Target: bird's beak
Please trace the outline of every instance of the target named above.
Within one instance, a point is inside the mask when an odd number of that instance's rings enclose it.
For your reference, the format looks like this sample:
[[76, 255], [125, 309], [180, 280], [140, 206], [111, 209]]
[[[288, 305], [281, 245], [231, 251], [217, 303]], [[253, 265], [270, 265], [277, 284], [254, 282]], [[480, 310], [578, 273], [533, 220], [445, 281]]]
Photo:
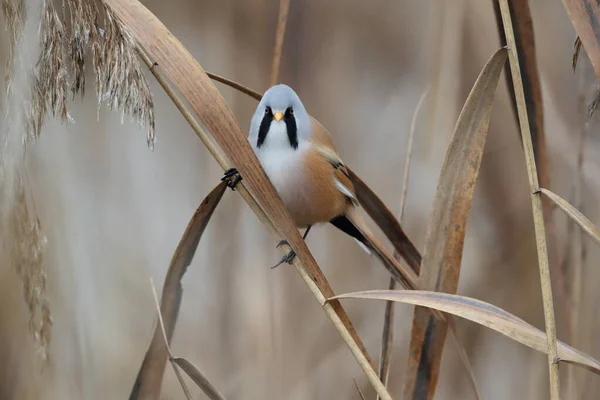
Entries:
[[279, 112], [276, 112], [274, 115], [274, 119], [277, 121], [281, 121], [284, 117], [283, 113]]

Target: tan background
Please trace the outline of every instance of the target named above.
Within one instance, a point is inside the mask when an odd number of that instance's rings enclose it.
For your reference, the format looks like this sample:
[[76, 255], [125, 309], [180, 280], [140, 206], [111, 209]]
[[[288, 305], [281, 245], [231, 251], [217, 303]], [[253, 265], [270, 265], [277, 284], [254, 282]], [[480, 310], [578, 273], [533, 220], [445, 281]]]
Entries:
[[[149, 278], [161, 285], [169, 260], [193, 211], [223, 173], [149, 73], [156, 104], [157, 144], [153, 153], [146, 147], [144, 132], [127, 118], [101, 108], [98, 120], [90, 78], [86, 100], [72, 103], [73, 126], [50, 120], [39, 141], [28, 150], [28, 168], [43, 229], [49, 239], [44, 257], [54, 321], [50, 369], [41, 376], [36, 372], [20, 282], [11, 270], [1, 270], [0, 357], [5, 361], [0, 380], [1, 398], [28, 399], [116, 399], [128, 396], [152, 331], [155, 315]], [[280, 79], [296, 89], [310, 113], [330, 130], [345, 161], [396, 211], [399, 206], [406, 144], [412, 112], [422, 91], [437, 80], [440, 86], [424, 107], [417, 127], [405, 227], [421, 250], [443, 154], [462, 105], [482, 66], [499, 45], [491, 1], [292, 0]], [[358, 399], [352, 378], [373, 398], [364, 375], [295, 271], [287, 267], [268, 269], [280, 257], [266, 231], [237, 195], [228, 191], [206, 232], [184, 281], [184, 300], [173, 343], [174, 354], [188, 358], [203, 370], [229, 399]], [[544, 329], [525, 166], [503, 76], [495, 101], [490, 131], [468, 227], [459, 293], [491, 302]], [[277, 0], [199, 1], [173, 0], [144, 2], [188, 48], [205, 69], [230, 77], [261, 91], [267, 89], [278, 8]], [[532, 0], [553, 190], [568, 199], [572, 195], [582, 111], [578, 93], [590, 93], [595, 84], [585, 55], [576, 74], [570, 70], [574, 31], [560, 0]], [[545, 356], [462, 319], [458, 328], [473, 362], [484, 399], [547, 399], [547, 370]], [[337, 293], [387, 287], [388, 278], [384, 270], [349, 239], [329, 225], [312, 231], [307, 243]], [[588, 258], [584, 271], [580, 326], [571, 344], [599, 358], [597, 304], [600, 254], [587, 238]], [[384, 303], [349, 300], [344, 303], [372, 355], [378, 354]], [[590, 124], [583, 171], [584, 213], [598, 223], [598, 155], [597, 123]], [[393, 396], [399, 399], [413, 310], [407, 306], [398, 306], [390, 387]], [[437, 399], [473, 398], [452, 345], [445, 349]], [[244, 130], [257, 102], [219, 85]], [[600, 380], [587, 371], [577, 370], [579, 398], [592, 398]], [[170, 368], [166, 371], [162, 399], [180, 399], [184, 397]], [[567, 237], [564, 216], [556, 212], [560, 243], [556, 251], [563, 256]], [[26, 36], [29, 51], [35, 54], [37, 21], [29, 21]], [[558, 315], [560, 338], [567, 340], [566, 315]], [[560, 367], [565, 391], [569, 366]], [[0, 37], [4, 47], [0, 60], [6, 57], [6, 35]], [[34, 10], [36, 1], [25, 2]]]

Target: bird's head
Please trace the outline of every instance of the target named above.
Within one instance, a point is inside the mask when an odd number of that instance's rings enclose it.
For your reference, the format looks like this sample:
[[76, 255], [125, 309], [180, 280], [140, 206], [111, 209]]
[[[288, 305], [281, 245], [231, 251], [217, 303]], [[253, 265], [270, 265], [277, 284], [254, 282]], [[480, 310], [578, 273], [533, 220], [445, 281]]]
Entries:
[[271, 87], [265, 93], [260, 102], [252, 119], [250, 128], [249, 141], [259, 149], [264, 145], [275, 146], [289, 146], [294, 149], [297, 149], [300, 141], [309, 139], [310, 133], [310, 118], [300, 99], [294, 90], [288, 86], [283, 84], [279, 84]]

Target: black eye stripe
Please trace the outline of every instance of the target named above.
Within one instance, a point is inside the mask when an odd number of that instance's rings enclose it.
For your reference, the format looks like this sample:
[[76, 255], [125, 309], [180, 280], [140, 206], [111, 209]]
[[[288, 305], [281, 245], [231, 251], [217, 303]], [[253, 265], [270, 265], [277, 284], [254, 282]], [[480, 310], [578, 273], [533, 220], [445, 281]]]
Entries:
[[[288, 138], [290, 145], [293, 149], [297, 149], [299, 144], [298, 141], [296, 120], [294, 116], [293, 109], [290, 107], [288, 107], [285, 112], [284, 120], [286, 124]], [[274, 116], [270, 107], [266, 107], [264, 115], [259, 128], [257, 143], [257, 148], [260, 148], [264, 143], [268, 134], [270, 127], [272, 121]]]
[[298, 143], [297, 128], [296, 119], [292, 113], [288, 113], [286, 109], [286, 118], [284, 119], [286, 124], [288, 137], [290, 144], [294, 149], [298, 149]]
[[260, 125], [259, 130], [257, 142], [257, 148], [260, 148], [264, 142], [268, 133], [273, 116], [270, 106], [268, 109], [270, 111], [264, 115]]

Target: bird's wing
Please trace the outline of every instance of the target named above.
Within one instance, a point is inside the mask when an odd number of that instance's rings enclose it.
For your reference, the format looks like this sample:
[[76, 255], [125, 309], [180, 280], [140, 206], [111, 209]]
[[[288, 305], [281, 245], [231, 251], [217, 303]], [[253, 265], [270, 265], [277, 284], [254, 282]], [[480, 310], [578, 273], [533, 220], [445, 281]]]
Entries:
[[356, 205], [358, 205], [354, 190], [354, 187], [350, 179], [348, 171], [337, 151], [330, 135], [326, 129], [315, 120], [313, 118], [313, 131], [310, 139], [318, 153], [324, 159], [333, 167], [333, 176], [337, 189], [341, 192]]

